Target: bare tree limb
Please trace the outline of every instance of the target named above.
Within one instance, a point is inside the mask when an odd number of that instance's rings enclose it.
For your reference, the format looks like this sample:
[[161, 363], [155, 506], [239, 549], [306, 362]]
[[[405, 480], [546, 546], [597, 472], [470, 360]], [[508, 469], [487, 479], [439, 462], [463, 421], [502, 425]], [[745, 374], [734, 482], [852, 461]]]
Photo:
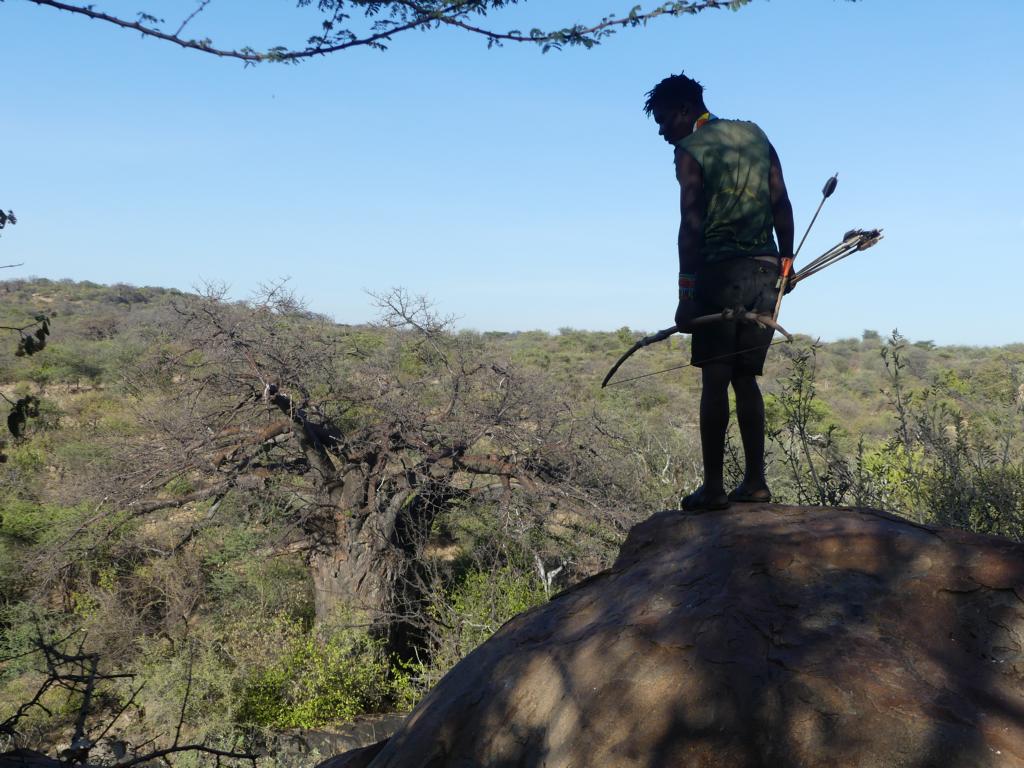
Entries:
[[[131, 707], [143, 686], [138, 687], [97, 737], [90, 737], [87, 728], [88, 720], [95, 714], [93, 710], [97, 687], [101, 682], [135, 677], [131, 674], [112, 674], [99, 671], [100, 654], [84, 652], [84, 637], [73, 654], [66, 652], [59, 647], [70, 639], [70, 634], [56, 643], [43, 639], [41, 630], [31, 653], [40, 653], [45, 663], [46, 677], [31, 700], [20, 705], [12, 716], [0, 723], [0, 734], [17, 735], [17, 722], [35, 707], [52, 716], [51, 712], [42, 702], [43, 696], [56, 686], [81, 696], [70, 746], [61, 753], [62, 763], [87, 764], [90, 752], [126, 710]], [[171, 745], [118, 762], [120, 766], [142, 765], [154, 760], [161, 760], [169, 764], [168, 756], [187, 752], [205, 754], [215, 758], [218, 766], [222, 759], [245, 761], [256, 767], [257, 756], [251, 753], [213, 748], [205, 744], [181, 744], [181, 736], [192, 685], [192, 659], [190, 656], [186, 691], [182, 701], [179, 719]]]
[[183, 20], [181, 24], [175, 32], [174, 37], [179, 37], [185, 28], [198, 14], [202, 12], [211, 0], [201, 0], [201, 1], [195, 10]]
[[234, 488], [246, 489], [259, 487], [264, 482], [264, 478], [257, 476], [243, 476], [235, 477], [179, 497], [141, 501], [130, 504], [128, 508], [134, 516], [140, 516], [164, 509], [178, 508], [190, 503], [201, 501], [224, 494]]
[[224, 758], [249, 762], [255, 767], [257, 763], [257, 756], [249, 753], [217, 749], [201, 744], [184, 744], [156, 750], [118, 763], [119, 768], [129, 768], [136, 765], [140, 765], [156, 759], [163, 759], [170, 755], [185, 752], [194, 752], [213, 756], [219, 758]]

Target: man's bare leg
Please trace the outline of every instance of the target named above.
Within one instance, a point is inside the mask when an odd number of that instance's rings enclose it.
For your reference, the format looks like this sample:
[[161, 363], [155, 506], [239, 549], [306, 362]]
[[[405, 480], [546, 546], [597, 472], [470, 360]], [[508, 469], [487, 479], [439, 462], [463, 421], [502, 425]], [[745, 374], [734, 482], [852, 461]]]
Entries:
[[723, 476], [724, 452], [724, 442], [729, 419], [728, 388], [732, 374], [732, 366], [724, 364], [709, 364], [702, 367], [702, 389], [700, 405], [700, 428], [704, 475], [704, 483], [700, 489], [683, 500], [683, 509], [697, 509], [704, 508], [719, 509], [729, 505], [725, 494]]
[[765, 414], [763, 397], [754, 375], [742, 374], [734, 374], [731, 379], [736, 398], [737, 419], [744, 449], [745, 465], [745, 474], [743, 483], [729, 496], [735, 500], [745, 499], [769, 502], [771, 498], [765, 476], [764, 457], [765, 443]]

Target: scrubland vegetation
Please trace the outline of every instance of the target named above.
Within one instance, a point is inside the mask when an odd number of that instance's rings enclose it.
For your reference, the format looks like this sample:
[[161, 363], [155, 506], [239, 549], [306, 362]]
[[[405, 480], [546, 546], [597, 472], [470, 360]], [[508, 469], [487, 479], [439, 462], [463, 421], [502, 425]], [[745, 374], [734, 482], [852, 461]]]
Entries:
[[[33, 280], [0, 282], [0, 325], [19, 327], [43, 312], [53, 333], [40, 353], [17, 358], [15, 334], [0, 357], [0, 390], [9, 401], [38, 396], [39, 408], [20, 439], [8, 438], [0, 478], [0, 750], [13, 744], [52, 749], [70, 739], [84, 694], [53, 685], [33, 708], [19, 710], [54, 673], [41, 665], [40, 641], [94, 657], [105, 675], [93, 692], [84, 731], [94, 736], [105, 729], [136, 747], [185, 732], [190, 742], [253, 750], [284, 729], [326, 727], [369, 713], [408, 709], [444, 672], [512, 616], [610, 564], [629, 526], [660, 509], [673, 507], [700, 479], [696, 371], [685, 368], [600, 390], [605, 370], [640, 335], [632, 330], [501, 333], [456, 332], [424, 302], [399, 292], [380, 297], [379, 323], [344, 327], [307, 311], [278, 285], [245, 305], [162, 289]], [[866, 330], [861, 337], [818, 345], [805, 338], [772, 349], [764, 382], [769, 423], [770, 481], [777, 502], [880, 507], [919, 521], [1024, 539], [1024, 344], [998, 348], [943, 347]], [[639, 352], [618, 372], [621, 379], [687, 362], [687, 339], [677, 338]], [[739, 480], [738, 436], [728, 470]]]

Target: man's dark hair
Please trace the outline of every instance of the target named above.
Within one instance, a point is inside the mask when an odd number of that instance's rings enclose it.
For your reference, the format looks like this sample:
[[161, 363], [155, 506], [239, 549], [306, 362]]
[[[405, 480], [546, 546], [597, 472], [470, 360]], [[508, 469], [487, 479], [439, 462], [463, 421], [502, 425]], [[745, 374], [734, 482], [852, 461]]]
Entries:
[[650, 116], [655, 109], [676, 109], [688, 103], [703, 108], [703, 87], [699, 82], [682, 73], [665, 78], [646, 94], [647, 98], [644, 108], [645, 113]]

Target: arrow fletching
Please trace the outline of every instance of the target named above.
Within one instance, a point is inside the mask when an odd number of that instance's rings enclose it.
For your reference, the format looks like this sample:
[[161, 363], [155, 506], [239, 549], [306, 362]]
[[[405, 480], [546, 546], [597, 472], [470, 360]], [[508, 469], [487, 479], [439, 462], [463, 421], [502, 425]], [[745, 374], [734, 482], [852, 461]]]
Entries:
[[828, 179], [822, 190], [823, 197], [826, 199], [834, 193], [837, 187], [838, 181], [838, 172]]

